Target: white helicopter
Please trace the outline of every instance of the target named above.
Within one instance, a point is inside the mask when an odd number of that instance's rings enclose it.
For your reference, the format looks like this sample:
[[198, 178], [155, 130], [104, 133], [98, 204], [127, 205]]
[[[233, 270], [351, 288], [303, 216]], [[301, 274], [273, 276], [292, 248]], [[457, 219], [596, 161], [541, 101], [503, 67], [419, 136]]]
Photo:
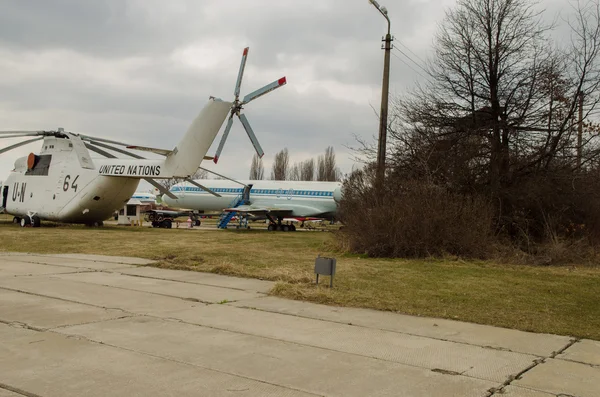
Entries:
[[[264, 153], [245, 115], [240, 113], [242, 107], [257, 98], [286, 84], [285, 76], [247, 95], [240, 102], [239, 95], [243, 75], [249, 48], [244, 48], [234, 93], [235, 99], [231, 103], [211, 96], [173, 151], [132, 145], [105, 139], [65, 131], [61, 127], [56, 131], [0, 131], [0, 138], [35, 137], [1, 149], [0, 154], [24, 145], [43, 140], [39, 154], [32, 153], [15, 161], [14, 168], [2, 186], [0, 211], [13, 215], [13, 222], [25, 226], [39, 227], [42, 219], [70, 223], [81, 223], [91, 226], [100, 226], [133, 195], [142, 178], [173, 199], [178, 198], [161, 186], [155, 179], [180, 178], [216, 196], [221, 196], [189, 178], [197, 171], [202, 160], [212, 159], [216, 163], [232, 126], [233, 116], [238, 116], [257, 152], [261, 158]], [[205, 156], [229, 112], [230, 116], [216, 155], [212, 157]], [[147, 159], [123, 149], [111, 145], [124, 146], [129, 149], [152, 152], [167, 157], [163, 160]], [[102, 148], [130, 156], [131, 160], [118, 158]], [[105, 157], [92, 160], [88, 149]]]

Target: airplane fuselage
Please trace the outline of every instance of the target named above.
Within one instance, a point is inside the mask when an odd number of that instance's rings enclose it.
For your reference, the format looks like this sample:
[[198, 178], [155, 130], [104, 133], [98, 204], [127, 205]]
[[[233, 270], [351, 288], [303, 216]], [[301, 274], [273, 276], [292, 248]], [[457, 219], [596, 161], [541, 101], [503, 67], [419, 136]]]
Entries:
[[[238, 182], [253, 186], [250, 192], [250, 201], [252, 206], [290, 210], [290, 216], [297, 217], [315, 217], [328, 218], [334, 215], [337, 209], [337, 202], [341, 197], [341, 182], [317, 182], [261, 180], [255, 181], [243, 180]], [[231, 206], [235, 199], [242, 194], [243, 186], [234, 182], [226, 180], [198, 180], [199, 183], [221, 195], [223, 197], [216, 197], [205, 191], [188, 183], [177, 184], [171, 188], [171, 192], [178, 197], [177, 201], [163, 195], [163, 201], [170, 206], [201, 211], [205, 213], [218, 213]]]

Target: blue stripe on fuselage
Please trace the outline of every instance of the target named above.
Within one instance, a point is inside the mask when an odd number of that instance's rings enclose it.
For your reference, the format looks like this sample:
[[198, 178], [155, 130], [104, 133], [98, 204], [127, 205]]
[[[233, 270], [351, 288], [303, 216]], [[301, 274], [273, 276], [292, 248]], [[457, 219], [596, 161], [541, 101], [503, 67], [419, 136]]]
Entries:
[[[332, 197], [334, 192], [328, 191], [293, 190], [268, 189], [254, 189], [250, 191], [251, 195], [293, 196], [298, 197]], [[204, 190], [197, 187], [190, 187], [174, 186], [170, 191], [175, 193], [180, 192], [189, 193], [210, 194]], [[240, 194], [243, 192], [243, 188], [208, 188], [217, 193], [223, 193]]]

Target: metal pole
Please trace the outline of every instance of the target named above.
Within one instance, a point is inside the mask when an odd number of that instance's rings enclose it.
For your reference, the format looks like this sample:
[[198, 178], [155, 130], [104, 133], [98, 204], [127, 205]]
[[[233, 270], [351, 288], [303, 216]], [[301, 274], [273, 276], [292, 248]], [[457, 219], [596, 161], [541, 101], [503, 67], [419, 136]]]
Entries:
[[579, 170], [581, 166], [582, 156], [582, 145], [583, 123], [583, 101], [584, 97], [582, 92], [580, 92], [579, 97], [579, 104], [578, 125], [577, 148], [577, 169]]
[[382, 88], [382, 93], [379, 132], [377, 164], [377, 182], [379, 190], [383, 187], [385, 178], [386, 143], [387, 133], [388, 106], [389, 96], [389, 78], [390, 60], [391, 40], [389, 18], [388, 20], [388, 32], [385, 38], [385, 45], [384, 66]]
[[392, 38], [390, 33], [391, 25], [387, 10], [385, 7], [380, 6], [376, 0], [369, 0], [370, 3], [383, 15], [387, 22], [387, 33], [384, 40], [385, 44], [383, 80], [382, 85], [382, 93], [380, 117], [379, 133], [377, 157], [376, 182], [375, 180], [376, 190], [380, 191], [384, 187], [385, 171], [386, 147], [388, 110], [389, 88], [389, 77], [391, 44]]

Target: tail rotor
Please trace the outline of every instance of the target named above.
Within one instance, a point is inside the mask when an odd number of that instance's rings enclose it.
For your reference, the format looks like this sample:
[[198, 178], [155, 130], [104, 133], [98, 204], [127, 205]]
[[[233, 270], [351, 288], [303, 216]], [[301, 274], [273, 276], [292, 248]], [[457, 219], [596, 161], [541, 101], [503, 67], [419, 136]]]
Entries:
[[239, 99], [242, 81], [247, 59], [249, 49], [247, 46], [244, 50], [236, 83], [234, 91], [235, 98], [232, 105], [229, 119], [213, 160], [215, 164], [217, 163], [229, 134], [233, 123], [233, 117], [237, 115], [255, 149], [259, 157], [263, 156], [264, 152], [246, 116], [241, 113], [243, 106], [256, 99], [286, 84], [286, 77], [283, 77], [245, 96], [241, 102]]

